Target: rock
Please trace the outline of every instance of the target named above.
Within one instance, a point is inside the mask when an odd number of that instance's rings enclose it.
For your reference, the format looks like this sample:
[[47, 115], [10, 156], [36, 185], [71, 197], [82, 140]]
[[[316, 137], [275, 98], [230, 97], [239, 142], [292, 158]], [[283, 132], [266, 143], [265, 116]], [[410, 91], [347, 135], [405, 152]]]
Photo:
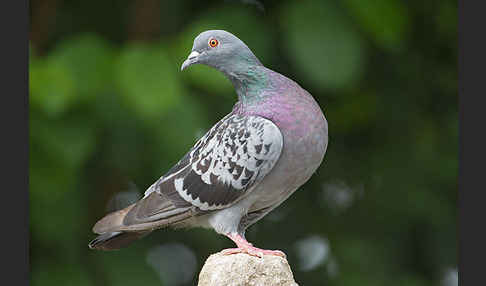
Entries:
[[286, 259], [276, 256], [266, 255], [261, 258], [244, 254], [239, 254], [225, 255], [217, 253], [210, 256], [206, 261], [199, 275], [199, 279], [198, 286], [217, 286], [221, 285], [242, 286], [272, 285], [291, 286], [298, 286], [293, 277], [291, 269]]

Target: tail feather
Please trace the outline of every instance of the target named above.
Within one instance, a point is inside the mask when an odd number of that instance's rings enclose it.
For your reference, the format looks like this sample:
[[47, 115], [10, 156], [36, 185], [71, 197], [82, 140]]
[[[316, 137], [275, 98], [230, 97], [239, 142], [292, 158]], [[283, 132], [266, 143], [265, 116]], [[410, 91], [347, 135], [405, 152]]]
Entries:
[[152, 231], [136, 232], [124, 232], [118, 231], [120, 232], [112, 232], [104, 233], [100, 235], [93, 240], [88, 245], [90, 249], [105, 250], [105, 251], [110, 250], [116, 250], [122, 248], [126, 246], [132, 242], [141, 238], [149, 234]]
[[93, 227], [92, 230], [93, 232], [98, 234], [102, 234], [115, 231], [120, 230], [119, 228], [124, 225], [123, 221], [126, 215], [136, 204], [132, 204], [125, 208], [108, 214], [97, 222]]
[[124, 231], [137, 231], [152, 230], [176, 224], [188, 219], [194, 215], [194, 209], [189, 207], [176, 207], [171, 201], [155, 192], [141, 200], [121, 210], [110, 213], [97, 222], [93, 228], [93, 232], [100, 234], [111, 232]]
[[118, 249], [127, 245], [133, 241], [138, 239], [146, 235], [156, 229], [168, 226], [176, 226], [189, 221], [195, 214], [194, 209], [189, 207], [178, 207], [174, 205], [170, 199], [158, 193], [154, 192], [139, 201], [123, 209], [108, 214], [97, 222], [93, 227], [93, 232], [100, 235], [88, 244], [91, 249], [108, 250]]

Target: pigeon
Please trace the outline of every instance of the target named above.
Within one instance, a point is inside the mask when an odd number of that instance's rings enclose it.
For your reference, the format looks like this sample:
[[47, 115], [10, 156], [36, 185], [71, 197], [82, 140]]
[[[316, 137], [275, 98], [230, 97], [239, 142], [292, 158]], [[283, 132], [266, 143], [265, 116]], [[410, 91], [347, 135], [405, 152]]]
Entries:
[[225, 30], [210, 30], [200, 33], [194, 40], [192, 50], [181, 66], [181, 71], [195, 64], [203, 64], [221, 71], [232, 83], [238, 97], [231, 112], [214, 125], [172, 168], [145, 191], [143, 198], [125, 208], [108, 214], [94, 225], [93, 232], [99, 235], [88, 244], [91, 249], [112, 250], [121, 248], [155, 230], [166, 227], [200, 227], [212, 229], [217, 233], [226, 236], [234, 242], [237, 247], [223, 250], [223, 254], [245, 253], [253, 256], [274, 255], [286, 257], [285, 253], [279, 250], [268, 250], [255, 247], [244, 238], [246, 229], [261, 219], [283, 202], [310, 178], [322, 162], [328, 145], [328, 128], [327, 121], [320, 107], [313, 97], [297, 83], [281, 74], [265, 67], [242, 40]]

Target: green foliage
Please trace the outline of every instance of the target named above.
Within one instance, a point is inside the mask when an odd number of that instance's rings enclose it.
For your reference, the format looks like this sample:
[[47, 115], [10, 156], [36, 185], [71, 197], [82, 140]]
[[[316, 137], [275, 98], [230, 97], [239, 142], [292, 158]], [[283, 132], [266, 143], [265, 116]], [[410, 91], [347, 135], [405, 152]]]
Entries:
[[408, 35], [410, 27], [409, 28], [408, 8], [402, 1], [396, 0], [380, 0], [372, 1], [346, 0], [344, 2], [362, 29], [366, 31], [377, 45], [389, 50], [399, 49], [403, 47], [403, 43]]
[[137, 44], [126, 47], [121, 53], [116, 65], [116, 81], [121, 93], [127, 104], [133, 108], [137, 113], [149, 120], [153, 120], [174, 107], [180, 99], [182, 95], [182, 90], [179, 82], [173, 71], [177, 70], [177, 66], [171, 64], [170, 60], [166, 52], [162, 47], [142, 45]]
[[50, 53], [49, 58], [50, 63], [65, 66], [73, 76], [76, 90], [79, 94], [80, 100], [91, 102], [93, 97], [97, 94], [107, 90], [112, 85], [113, 69], [113, 61], [116, 55], [113, 50], [113, 48], [107, 41], [100, 37], [93, 34], [81, 34], [67, 39], [57, 45], [55, 49]]
[[32, 106], [40, 108], [49, 116], [56, 116], [63, 112], [72, 105], [73, 105], [78, 98], [74, 85], [74, 77], [67, 67], [58, 63], [47, 63], [46, 60], [38, 59], [40, 60], [33, 59], [29, 66], [30, 88], [30, 94], [29, 101]]
[[320, 89], [332, 89], [349, 87], [358, 80], [362, 72], [365, 54], [365, 47], [360, 35], [355, 30], [350, 23], [349, 19], [333, 3], [326, 1], [289, 1], [280, 18], [287, 20], [282, 23], [285, 29], [283, 35], [286, 39], [285, 46], [289, 58], [298, 70], [307, 77], [310, 82]]
[[[107, 253], [88, 250], [87, 243], [94, 238], [91, 228], [122, 191], [138, 195], [175, 164], [212, 125], [230, 111], [237, 98], [229, 79], [209, 67], [196, 65], [180, 73], [180, 66], [191, 50], [194, 37], [206, 29], [226, 29], [242, 38], [265, 65], [295, 80], [315, 97], [326, 115], [329, 125], [329, 146], [322, 166], [301, 189], [249, 230], [247, 237], [257, 246], [286, 251], [299, 285], [441, 285], [444, 271], [457, 267], [456, 209], [458, 160], [457, 61], [457, 3], [453, 1], [427, 2], [389, 0], [371, 1], [265, 1], [263, 12], [251, 1], [205, 3], [198, 1], [152, 2], [158, 5], [146, 6], [150, 1], [121, 2], [115, 6], [91, 1], [76, 3], [47, 1], [43, 6], [32, 2], [31, 13], [46, 20], [55, 19], [47, 29], [31, 26], [32, 40], [29, 44], [29, 131], [30, 257], [32, 285], [165, 285], [177, 280], [148, 262], [149, 253], [158, 245], [178, 242], [196, 257], [198, 271], [209, 254], [233, 245], [228, 239], [206, 230], [173, 231], [160, 230], [120, 251]], [[296, 243], [312, 236], [324, 238], [329, 243], [327, 256], [312, 269], [299, 270]], [[168, 258], [158, 265], [185, 265], [177, 253], [159, 254], [153, 257]], [[194, 273], [192, 282], [183, 285], [194, 285], [198, 276]]]

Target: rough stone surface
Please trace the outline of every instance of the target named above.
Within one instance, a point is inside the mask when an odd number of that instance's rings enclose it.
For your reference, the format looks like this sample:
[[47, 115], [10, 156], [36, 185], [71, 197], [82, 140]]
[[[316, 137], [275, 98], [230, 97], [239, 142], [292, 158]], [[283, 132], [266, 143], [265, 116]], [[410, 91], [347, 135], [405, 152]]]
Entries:
[[239, 254], [225, 255], [217, 253], [210, 256], [206, 261], [199, 275], [199, 281], [198, 286], [217, 286], [221, 285], [242, 286], [272, 285], [293, 286], [298, 286], [293, 277], [291, 269], [286, 259], [276, 256], [267, 255], [260, 258], [244, 254]]

